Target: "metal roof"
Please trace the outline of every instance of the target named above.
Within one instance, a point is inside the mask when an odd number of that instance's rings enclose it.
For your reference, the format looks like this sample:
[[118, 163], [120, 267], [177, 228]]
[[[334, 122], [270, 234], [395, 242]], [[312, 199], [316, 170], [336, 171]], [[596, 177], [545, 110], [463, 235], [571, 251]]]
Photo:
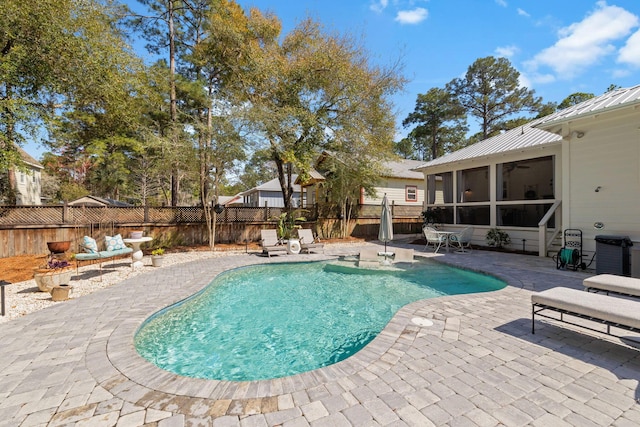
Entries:
[[560, 143], [562, 139], [560, 135], [547, 131], [552, 129], [560, 123], [582, 117], [632, 106], [640, 104], [640, 85], [614, 90], [541, 118], [532, 121], [523, 126], [509, 130], [499, 135], [492, 137], [423, 164], [413, 169], [420, 170], [425, 168], [473, 159], [491, 156], [498, 154], [524, 150], [541, 146]]
[[[276, 192], [281, 191], [280, 183], [278, 177], [271, 180], [258, 186], [248, 190], [240, 194], [246, 195], [253, 192], [262, 191], [267, 191]], [[295, 192], [300, 192], [300, 185], [293, 183], [292, 187]], [[295, 182], [298, 176], [297, 174], [292, 174], [291, 178], [293, 182]]]
[[425, 176], [420, 172], [416, 172], [414, 169], [423, 164], [425, 162], [419, 161], [406, 159], [402, 159], [397, 161], [386, 161], [383, 165], [387, 170], [384, 171], [383, 175], [387, 177], [412, 179], [423, 180]]
[[536, 126], [542, 129], [550, 129], [560, 123], [591, 115], [628, 107], [636, 105], [640, 103], [640, 85], [627, 88], [623, 88], [611, 91], [604, 94], [546, 116], [539, 121]]
[[519, 151], [547, 145], [561, 143], [562, 137], [541, 129], [536, 129], [534, 126], [540, 123], [542, 119], [538, 119], [517, 128], [512, 129], [493, 137], [478, 142], [454, 152], [422, 164], [414, 169], [418, 170], [439, 165], [443, 165], [478, 158], [487, 157], [498, 154]]

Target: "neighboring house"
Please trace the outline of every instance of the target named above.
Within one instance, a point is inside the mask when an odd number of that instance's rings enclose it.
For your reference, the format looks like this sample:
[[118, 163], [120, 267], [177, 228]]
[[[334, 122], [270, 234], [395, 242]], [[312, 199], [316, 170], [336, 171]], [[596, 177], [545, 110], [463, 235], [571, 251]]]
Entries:
[[219, 196], [218, 198], [218, 202], [220, 205], [227, 206], [242, 206], [243, 202], [243, 198], [241, 193], [233, 196]]
[[[243, 198], [243, 206], [248, 207], [284, 207], [284, 202], [281, 187], [278, 178], [276, 178], [263, 184], [241, 193]], [[294, 192], [291, 201], [291, 207], [300, 207], [301, 187], [297, 184], [293, 184], [293, 190]], [[293, 174], [292, 177], [293, 182], [295, 183], [297, 175]]]
[[387, 195], [389, 202], [395, 205], [417, 206], [421, 207], [424, 203], [425, 197], [423, 182], [424, 178], [423, 174], [414, 170], [425, 162], [405, 159], [396, 161], [388, 161], [383, 164], [385, 170], [375, 188], [377, 194], [371, 197], [366, 195], [363, 189], [361, 191], [360, 204], [369, 204], [380, 205], [385, 194]]
[[[359, 205], [380, 205], [385, 194], [391, 204], [396, 205], [422, 207], [424, 200], [423, 174], [414, 170], [425, 162], [420, 161], [402, 159], [384, 162], [382, 166], [384, 170], [374, 188], [376, 195], [370, 196], [365, 194], [364, 188], [360, 189]], [[312, 168], [308, 181], [304, 183], [303, 194], [305, 206], [316, 202], [317, 185], [324, 181], [323, 175]], [[321, 170], [323, 162], [332, 157], [331, 153], [325, 151], [318, 160], [317, 167]]]
[[123, 202], [107, 198], [103, 198], [95, 196], [88, 195], [67, 203], [68, 205], [73, 206], [101, 207], [132, 207], [133, 205]]
[[566, 229], [582, 230], [583, 253], [591, 254], [596, 250], [595, 235], [615, 235], [628, 236], [633, 240], [640, 240], [640, 141], [640, 86], [612, 91], [477, 143], [417, 167], [424, 175], [427, 198], [425, 208], [438, 209], [444, 225], [453, 229], [469, 225], [475, 226], [474, 243], [484, 243], [486, 233], [490, 228], [499, 227], [510, 235], [512, 248], [535, 250], [546, 257]]
[[16, 201], [16, 205], [41, 205], [41, 172], [44, 168], [41, 164], [21, 148], [16, 147], [27, 169], [23, 170], [13, 168], [8, 171], [9, 182], [13, 187], [15, 191]]

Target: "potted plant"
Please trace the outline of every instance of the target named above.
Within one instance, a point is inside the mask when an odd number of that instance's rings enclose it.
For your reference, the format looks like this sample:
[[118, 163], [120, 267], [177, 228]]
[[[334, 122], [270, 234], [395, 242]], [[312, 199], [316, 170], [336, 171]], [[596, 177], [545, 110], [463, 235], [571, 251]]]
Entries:
[[162, 248], [157, 248], [152, 251], [152, 265], [155, 267], [161, 267], [163, 262], [164, 249]]
[[302, 216], [298, 216], [298, 212], [283, 212], [277, 219], [278, 223], [277, 227], [278, 237], [281, 239], [287, 240], [294, 237], [293, 230], [303, 227], [295, 222], [302, 221], [306, 221], [306, 218]]
[[73, 272], [73, 268], [67, 260], [60, 260], [53, 256], [51, 256], [45, 265], [34, 270], [34, 279], [40, 291], [46, 292], [50, 292], [53, 287], [64, 285], [68, 285], [70, 281]]
[[497, 228], [493, 228], [488, 231], [486, 235], [486, 240], [489, 246], [498, 248], [502, 248], [506, 245], [510, 244], [510, 239], [509, 234]]

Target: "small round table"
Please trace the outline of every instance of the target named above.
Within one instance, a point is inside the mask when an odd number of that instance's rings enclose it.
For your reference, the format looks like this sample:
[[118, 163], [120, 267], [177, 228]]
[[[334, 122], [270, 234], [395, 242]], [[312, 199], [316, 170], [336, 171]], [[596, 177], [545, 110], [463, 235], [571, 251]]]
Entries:
[[143, 252], [140, 248], [141, 244], [153, 240], [153, 237], [142, 237], [137, 239], [127, 238], [123, 238], [123, 243], [130, 244], [133, 249], [132, 258], [132, 269], [138, 268], [144, 265], [142, 261], [143, 256]]
[[287, 252], [290, 254], [299, 254], [301, 250], [301, 247], [299, 239], [289, 239], [287, 242]]

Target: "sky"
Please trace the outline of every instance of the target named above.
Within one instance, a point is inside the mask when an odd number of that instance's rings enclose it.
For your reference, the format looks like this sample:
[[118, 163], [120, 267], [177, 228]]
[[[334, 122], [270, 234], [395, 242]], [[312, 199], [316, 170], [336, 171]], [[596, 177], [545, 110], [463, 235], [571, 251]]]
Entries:
[[[453, 79], [464, 75], [471, 64], [479, 58], [490, 56], [507, 58], [520, 73], [521, 84], [531, 89], [546, 102], [560, 102], [574, 92], [585, 92], [600, 95], [612, 84], [626, 88], [640, 84], [640, 0], [237, 0], [247, 11], [252, 7], [272, 12], [283, 22], [283, 34], [290, 32], [301, 20], [310, 17], [322, 23], [327, 31], [348, 34], [360, 39], [375, 64], [389, 66], [399, 61], [403, 64], [402, 73], [409, 81], [402, 92], [393, 96], [397, 141], [410, 131], [400, 124], [414, 109], [417, 95], [436, 87], [442, 88]], [[43, 148], [31, 144], [25, 149], [39, 159]], [[126, 0], [139, 11], [137, 0]], [[470, 119], [472, 130], [475, 123]]]
[[288, 32], [302, 19], [308, 16], [320, 21], [328, 29], [361, 37], [372, 58], [382, 65], [389, 65], [399, 59], [404, 65], [403, 73], [410, 81], [403, 92], [394, 97], [398, 139], [406, 135], [410, 129], [403, 129], [401, 123], [414, 109], [417, 95], [436, 87], [442, 88], [453, 79], [464, 75], [470, 65], [479, 58], [490, 56], [507, 58], [520, 73], [521, 84], [531, 89], [546, 102], [560, 102], [574, 92], [586, 92], [601, 96], [611, 84], [628, 87], [640, 84], [640, 0], [340, 0], [239, 0], [240, 5], [273, 11], [283, 21], [283, 32]]

